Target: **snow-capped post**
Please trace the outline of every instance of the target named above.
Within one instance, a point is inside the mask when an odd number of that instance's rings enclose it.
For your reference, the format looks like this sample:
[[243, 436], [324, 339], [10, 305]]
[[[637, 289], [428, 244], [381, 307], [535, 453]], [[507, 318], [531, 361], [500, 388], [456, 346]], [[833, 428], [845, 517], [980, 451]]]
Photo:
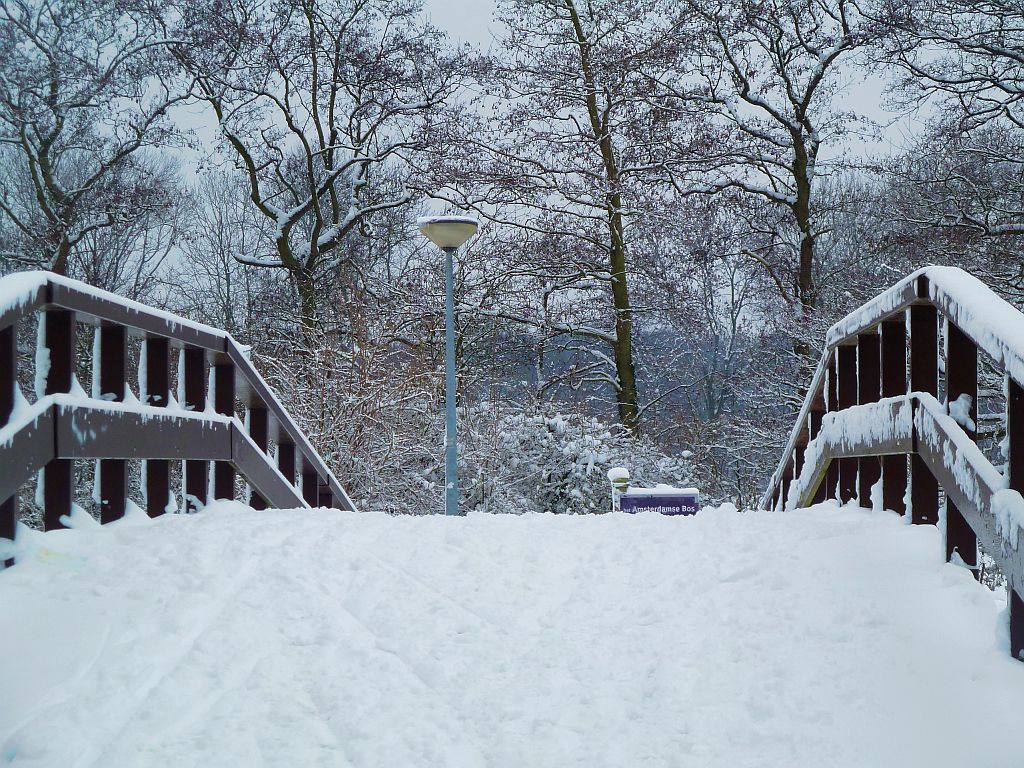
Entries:
[[446, 376], [445, 485], [445, 515], [458, 515], [457, 443], [456, 398], [454, 292], [454, 254], [478, 229], [479, 223], [473, 218], [457, 216], [420, 217], [417, 223], [422, 234], [445, 252], [445, 285], [446, 291], [445, 314], [446, 339], [445, 344]]
[[[126, 392], [127, 362], [127, 330], [124, 326], [110, 324], [99, 327], [99, 359], [97, 367], [99, 376], [98, 394], [101, 399], [123, 403]], [[99, 464], [99, 489], [100, 521], [104, 524], [123, 517], [127, 498], [127, 462], [123, 459], [100, 459]]]
[[[910, 308], [910, 389], [914, 392], [925, 392], [937, 397], [938, 391], [938, 324], [936, 307], [929, 305], [915, 305]], [[911, 511], [913, 524], [936, 524], [938, 520], [938, 483], [921, 457], [915, 453], [911, 459]], [[923, 276], [918, 279], [917, 292], [919, 297], [928, 298], [928, 280]]]
[[[906, 313], [902, 312], [894, 318], [884, 321], [881, 325], [881, 393], [883, 397], [893, 397], [907, 394], [907, 356]], [[883, 500], [883, 507], [903, 515], [906, 511], [905, 498], [907, 487], [907, 456], [903, 454], [882, 456]]]
[[[42, 313], [41, 323], [43, 327], [41, 348], [37, 350], [36, 377], [42, 376], [42, 392], [36, 394], [45, 395], [70, 392], [74, 377], [75, 361], [75, 335], [76, 325], [74, 312], [65, 310], [47, 310]], [[43, 530], [65, 528], [60, 518], [71, 514], [74, 495], [74, 465], [72, 460], [59, 458], [49, 461], [43, 471]]]
[[[207, 398], [206, 387], [206, 352], [200, 347], [186, 347], [183, 352], [181, 369], [178, 374], [183, 380], [184, 402], [180, 404], [187, 410], [198, 412], [205, 411]], [[184, 510], [195, 513], [208, 502], [208, 462], [204, 460], [186, 460], [184, 470], [184, 487], [185, 499]]]
[[[235, 371], [234, 364], [230, 362], [219, 362], [214, 365], [214, 409], [219, 414], [230, 417], [235, 416]], [[214, 465], [214, 499], [222, 499], [233, 500], [235, 496], [235, 470], [232, 464], [226, 461], [217, 461]]]
[[[17, 344], [17, 319], [8, 326], [0, 330], [0, 429], [7, 424], [14, 409], [16, 395], [18, 363]], [[14, 540], [18, 515], [19, 495], [15, 493], [5, 499], [0, 499], [0, 539]], [[14, 565], [14, 559], [7, 559], [0, 563], [4, 568]]]
[[[857, 405], [857, 348], [855, 343], [847, 343], [837, 348], [837, 375], [838, 409], [842, 410]], [[839, 466], [839, 499], [844, 504], [856, 499], [856, 483], [858, 464], [857, 458], [842, 458], [838, 460]]]
[[[881, 387], [880, 356], [881, 343], [877, 328], [857, 336], [858, 372], [858, 404], [876, 403], [880, 398]], [[858, 491], [859, 505], [868, 508], [872, 508], [871, 490], [881, 478], [881, 465], [877, 456], [865, 456], [858, 459], [859, 475]]]
[[[148, 336], [144, 339], [145, 351], [144, 360], [139, 380], [145, 383], [144, 404], [155, 407], [168, 407], [170, 399], [170, 387], [169, 342], [166, 337]], [[170, 462], [165, 459], [150, 459], [145, 462], [146, 511], [149, 517], [157, 517], [167, 512], [170, 505]]]
[[629, 486], [630, 477], [628, 469], [621, 467], [613, 467], [608, 470], [607, 475], [609, 481], [611, 485], [611, 492], [612, 512], [618, 512], [620, 509], [621, 496], [628, 490]]
[[[830, 356], [827, 368], [827, 391], [826, 412], [834, 412], [838, 410], [838, 396], [837, 355], [834, 351]], [[839, 461], [831, 461], [827, 470], [825, 480], [825, 498], [834, 499], [838, 498], [839, 466]]]
[[[1006, 380], [1007, 384], [1007, 465], [1007, 476], [1009, 488], [1018, 492], [1024, 494], [1024, 387], [1008, 375]], [[1011, 580], [1008, 598], [1008, 603], [1010, 618], [1010, 637], [1011, 653], [1014, 658], [1021, 658], [1024, 653], [1024, 582]]]
[[[945, 380], [946, 384], [947, 409], [971, 440], [977, 441], [978, 352], [976, 345], [952, 322], [947, 319], [945, 324], [946, 366]], [[945, 540], [947, 560], [951, 559], [955, 552], [963, 563], [970, 568], [977, 579], [980, 575], [977, 569], [977, 536], [956, 505], [947, 495]]]
[[[268, 447], [268, 410], [261, 406], [250, 406], [247, 415], [248, 431], [251, 438], [262, 452], [266, 454]], [[249, 491], [249, 505], [255, 509], [267, 509], [267, 502], [255, 489], [250, 486]]]

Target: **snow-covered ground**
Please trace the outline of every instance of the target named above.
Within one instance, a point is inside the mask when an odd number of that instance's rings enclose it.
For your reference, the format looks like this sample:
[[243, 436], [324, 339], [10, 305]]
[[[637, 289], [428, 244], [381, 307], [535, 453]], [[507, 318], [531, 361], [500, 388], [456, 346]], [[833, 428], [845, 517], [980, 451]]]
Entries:
[[1024, 756], [1024, 665], [1007, 657], [998, 605], [963, 569], [942, 563], [939, 534], [934, 528], [905, 526], [896, 516], [829, 507], [779, 514], [706, 510], [692, 518], [645, 515], [407, 518], [328, 511], [257, 511], [220, 503], [195, 516], [167, 516], [151, 524], [134, 518], [104, 529], [87, 528], [30, 537], [23, 562], [0, 577], [0, 765], [123, 768], [499, 766], [503, 768], [580, 766], [795, 767], [1021, 768]]

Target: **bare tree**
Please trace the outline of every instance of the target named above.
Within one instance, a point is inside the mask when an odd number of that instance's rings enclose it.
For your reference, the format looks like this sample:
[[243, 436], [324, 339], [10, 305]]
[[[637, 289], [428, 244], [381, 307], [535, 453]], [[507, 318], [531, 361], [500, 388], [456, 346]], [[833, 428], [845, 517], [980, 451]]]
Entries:
[[670, 56], [675, 43], [659, 2], [648, 0], [628, 5], [608, 1], [580, 3], [575, 0], [507, 0], [499, 12], [506, 31], [496, 52], [480, 59], [478, 73], [483, 94], [477, 102], [482, 117], [462, 144], [457, 190], [443, 189], [437, 193], [460, 207], [472, 207], [491, 220], [516, 227], [519, 257], [507, 265], [521, 284], [530, 284], [525, 308], [492, 307], [493, 314], [573, 339], [586, 360], [578, 369], [582, 380], [598, 382], [613, 392], [620, 423], [629, 430], [638, 430], [641, 405], [633, 345], [635, 312], [630, 295], [637, 255], [629, 247], [636, 228], [646, 226], [642, 206], [652, 201], [643, 191], [665, 176], [666, 150], [675, 142], [679, 127], [658, 103], [650, 80], [642, 76], [640, 64], [663, 65], [665, 79], [671, 78]]
[[922, 104], [939, 114], [916, 141], [916, 150], [937, 154], [929, 169], [926, 155], [906, 159], [920, 161], [907, 168], [924, 205], [918, 206], [918, 214], [927, 213], [929, 224], [946, 229], [960, 228], [985, 237], [1015, 237], [1024, 233], [1024, 5], [1017, 0], [911, 0], [907, 2], [877, 2], [871, 12], [887, 29], [885, 54], [904, 73], [896, 94], [903, 103]]
[[413, 197], [403, 178], [385, 170], [403, 165], [409, 154], [426, 148], [430, 129], [457, 81], [457, 58], [444, 51], [443, 35], [421, 21], [417, 0], [289, 0], [274, 3], [235, 1], [182, 4], [180, 11], [189, 42], [172, 47], [175, 57], [194, 82], [194, 95], [211, 109], [228, 153], [247, 180], [249, 201], [266, 221], [271, 237], [262, 252], [236, 256], [247, 265], [285, 270], [299, 295], [301, 323], [309, 330], [321, 320], [323, 293], [317, 286], [348, 266], [347, 237], [366, 232], [375, 213], [408, 205]]
[[[874, 27], [861, 16], [854, 0], [722, 0], [712, 3], [688, 0], [680, 11], [687, 50], [683, 56], [690, 76], [684, 89], [665, 84], [683, 109], [702, 121], [705, 138], [684, 172], [674, 174], [673, 182], [682, 194], [713, 194], [737, 190], [760, 202], [755, 231], [760, 231], [760, 241], [745, 252], [768, 273], [779, 294], [800, 321], [811, 316], [819, 304], [816, 244], [823, 231], [815, 196], [819, 180], [830, 171], [820, 155], [824, 144], [843, 138], [858, 119], [838, 99], [854, 53], [872, 39]], [[803, 358], [810, 354], [809, 342], [798, 333], [793, 346]]]
[[164, 37], [143, 4], [110, 0], [1, 0], [0, 5], [0, 143], [5, 149], [0, 155], [0, 216], [7, 220], [4, 259], [15, 264], [40, 265], [65, 274], [74, 248], [92, 235], [135, 220], [166, 205], [160, 162], [147, 155], [146, 150], [167, 140], [166, 110], [179, 98], [156, 77], [167, 69], [163, 54]]

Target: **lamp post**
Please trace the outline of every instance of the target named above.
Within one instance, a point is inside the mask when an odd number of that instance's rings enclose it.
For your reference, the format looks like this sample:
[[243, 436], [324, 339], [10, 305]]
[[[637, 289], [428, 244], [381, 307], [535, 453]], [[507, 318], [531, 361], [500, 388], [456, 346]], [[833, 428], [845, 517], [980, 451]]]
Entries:
[[456, 216], [421, 217], [417, 222], [421, 233], [446, 253], [445, 280], [446, 293], [445, 316], [446, 335], [445, 344], [446, 379], [445, 395], [446, 415], [445, 446], [445, 515], [458, 515], [457, 445], [456, 428], [455, 332], [454, 325], [454, 283], [453, 260], [455, 252], [477, 231], [478, 223], [474, 218]]

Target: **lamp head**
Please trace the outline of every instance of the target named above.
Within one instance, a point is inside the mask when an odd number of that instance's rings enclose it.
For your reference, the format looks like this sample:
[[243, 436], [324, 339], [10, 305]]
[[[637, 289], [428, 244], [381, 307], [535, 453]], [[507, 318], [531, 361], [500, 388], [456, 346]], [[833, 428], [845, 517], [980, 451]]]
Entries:
[[421, 233], [441, 249], [456, 249], [465, 243], [477, 230], [479, 225], [477, 219], [461, 216], [432, 216], [418, 218], [417, 223]]

